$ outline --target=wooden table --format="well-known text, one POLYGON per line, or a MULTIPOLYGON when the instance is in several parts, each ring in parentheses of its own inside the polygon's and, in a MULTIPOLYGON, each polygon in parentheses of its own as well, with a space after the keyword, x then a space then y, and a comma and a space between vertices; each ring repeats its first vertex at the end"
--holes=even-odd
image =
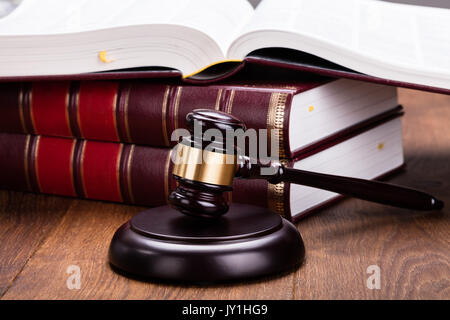
POLYGON ((187 286, 158 283, 147 283, 122 277, 112 271, 106 261, 109 242, 116 228, 142 209, 138 207, 6 191, 0 191, 0 298, 6 299, 245 299, 450 299, 450 96, 400 89, 399 94, 406 111, 404 119, 404 135, 407 170, 391 179, 392 182, 423 189, 446 201, 447 207, 441 212, 423 213, 391 208, 354 199, 347 199, 334 206, 300 221, 297 225, 304 239, 307 253, 305 263, 296 272, 252 282, 210 286, 187 286), (78 265, 81 271, 81 289, 69 290, 66 283, 69 276, 66 269, 71 265, 78 265), (366 272, 369 265, 380 266, 380 289, 368 289, 366 283, 369 276, 366 272))

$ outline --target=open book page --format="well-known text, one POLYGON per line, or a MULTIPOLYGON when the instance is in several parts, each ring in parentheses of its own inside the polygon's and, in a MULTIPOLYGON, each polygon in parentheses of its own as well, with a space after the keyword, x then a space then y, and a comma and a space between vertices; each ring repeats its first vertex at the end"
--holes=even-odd
POLYGON ((227 0, 226 2, 214 0, 97 0, 25 0, 18 8, 5 19, 0 20, 0 35, 45 35, 67 33, 74 33, 123 26, 150 24, 172 24, 190 27, 205 33, 217 42, 224 52, 253 14, 253 9, 247 0, 227 0))
POLYGON ((244 26, 248 24, 254 12, 253 8, 247 0, 228 0, 224 1, 216 0, 196 0, 184 1, 180 1, 190 3, 184 10, 178 12, 172 19, 172 23, 184 25, 200 30, 208 35, 216 41, 222 50, 224 58, 229 47, 239 34, 244 26))
MULTIPOLYGON (((256 10, 253 18, 243 30, 242 36, 235 41, 230 48, 229 55, 236 58, 256 49, 266 47, 286 47, 308 52, 355 70, 376 76, 391 78, 396 76, 380 72, 380 68, 385 68, 388 73, 391 69, 409 73, 411 82, 419 82, 424 73, 440 79, 433 85, 443 87, 450 87, 450 10, 397 4, 373 0, 313 0, 263 0, 256 10), (302 38, 294 38, 295 33, 302 38), (284 35, 280 32, 291 35, 284 35)), ((402 81, 406 79, 394 79, 402 81)))
POLYGON ((25 0, 16 10, 0 21, 0 75, 27 75, 68 74, 150 66, 163 66, 180 70, 185 74, 190 74, 209 65, 225 59, 226 50, 253 15, 253 7, 245 0, 229 0, 225 3, 218 0, 65 0, 25 0), (100 51, 108 56, 103 60, 99 59, 100 51))

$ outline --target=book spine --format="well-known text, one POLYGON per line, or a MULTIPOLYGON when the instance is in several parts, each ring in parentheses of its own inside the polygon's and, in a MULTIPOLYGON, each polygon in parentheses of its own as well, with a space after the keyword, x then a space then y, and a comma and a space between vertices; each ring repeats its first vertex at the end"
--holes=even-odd
MULTIPOLYGON (((31 135, 0 133, 0 188, 41 193, 150 206, 166 205, 169 193, 176 188, 176 183, 171 174, 172 170, 171 148, 155 148, 137 145, 31 135)), ((270 208, 284 215, 284 184, 273 186, 262 180, 242 180, 236 179, 233 188, 233 193, 228 195, 228 201, 241 202, 270 208)))
POLYGON ((290 156, 288 141, 288 123, 291 101, 295 91, 260 87, 200 86, 165 84, 143 81, 66 81, 52 82, 45 81, 22 83, 0 83, 0 132, 29 134, 126 143, 162 147, 174 146, 175 142, 170 138, 175 129, 184 128, 186 114, 197 108, 205 108, 214 109, 232 114, 243 120, 249 129, 268 129, 270 137, 271 129, 277 129, 275 137, 279 142, 281 159, 290 156))

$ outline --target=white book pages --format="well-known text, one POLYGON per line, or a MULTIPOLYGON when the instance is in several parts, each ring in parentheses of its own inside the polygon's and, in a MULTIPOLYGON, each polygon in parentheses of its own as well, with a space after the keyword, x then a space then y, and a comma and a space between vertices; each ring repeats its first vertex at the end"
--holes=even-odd
POLYGON ((254 50, 273 47, 288 48, 309 53, 362 73, 377 77, 435 87, 450 89, 450 10, 446 9, 397 4, 374 0, 263 0, 255 11, 246 0, 54 0, 24 0, 13 12, 0 20, 0 76, 22 76, 72 74, 139 67, 159 66, 177 69, 186 77, 224 60, 242 60, 254 50), (108 57, 99 60, 99 52, 106 52, 108 57))
POLYGON ((211 64, 226 59, 225 53, 229 45, 252 16, 253 8, 246 0, 228 0, 226 7, 220 0, 95 0, 26 0, 13 12, 0 21, 0 76, 47 75, 69 74, 112 70, 136 67, 155 66, 169 67, 180 70, 185 74, 193 73, 211 64), (99 59, 99 52, 105 52, 108 56, 103 60, 99 59))
MULTIPOLYGON (((373 179, 390 171, 401 166, 404 162, 403 154, 401 118, 397 118, 352 138, 325 150, 299 161, 294 164, 294 168, 308 171, 366 179, 373 179)), ((332 199, 338 196, 336 193, 300 185, 290 184, 290 204, 292 215, 296 216, 307 210, 317 207, 324 202, 332 199)))
POLYGON ((378 77, 450 89, 450 9, 424 7, 391 3, 374 0, 264 0, 257 8, 250 22, 242 31, 241 36, 234 41, 228 52, 229 57, 238 59, 243 57, 253 50, 269 47, 282 47, 307 52, 357 71, 378 77))
POLYGON ((292 151, 305 147, 351 126, 394 108, 398 105, 397 96, 397 91, 395 87, 362 82, 353 80, 344 79, 340 79, 298 94, 294 96, 290 114, 289 129, 290 147, 292 151))

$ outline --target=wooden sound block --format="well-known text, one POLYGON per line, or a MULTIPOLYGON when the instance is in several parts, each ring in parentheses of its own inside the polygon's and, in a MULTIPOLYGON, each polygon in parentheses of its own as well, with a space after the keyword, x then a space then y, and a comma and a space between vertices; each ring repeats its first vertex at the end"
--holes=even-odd
POLYGON ((111 242, 109 252, 109 260, 112 265, 126 273, 146 278, 182 282, 217 282, 246 279, 269 275, 294 269, 302 263, 305 251, 303 241, 297 229, 285 219, 265 208, 241 204, 232 204, 228 213, 218 219, 207 219, 187 216, 168 206, 158 207, 139 213, 117 230, 111 242))

